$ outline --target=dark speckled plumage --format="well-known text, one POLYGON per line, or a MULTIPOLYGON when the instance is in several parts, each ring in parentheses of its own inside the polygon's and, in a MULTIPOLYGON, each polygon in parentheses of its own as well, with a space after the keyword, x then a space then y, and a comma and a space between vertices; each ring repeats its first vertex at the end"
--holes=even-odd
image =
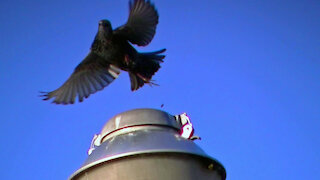
POLYGON ((155 34, 158 21, 158 14, 153 4, 145 0, 135 0, 129 2, 130 13, 126 24, 113 30, 111 24, 108 20, 102 20, 99 22, 98 31, 92 44, 89 53, 85 58, 75 69, 67 81, 60 87, 54 91, 43 94, 44 100, 54 99, 52 103, 61 104, 73 104, 77 96, 80 102, 81 102, 92 94, 102 89, 111 83, 120 74, 120 70, 128 71, 131 83, 131 90, 133 91, 138 89, 146 83, 153 84, 151 81, 153 75, 157 72, 160 67, 160 63, 163 62, 164 57, 161 53, 165 52, 165 49, 154 52, 146 53, 138 53, 130 43, 140 46, 145 46, 149 44, 153 38, 155 34))

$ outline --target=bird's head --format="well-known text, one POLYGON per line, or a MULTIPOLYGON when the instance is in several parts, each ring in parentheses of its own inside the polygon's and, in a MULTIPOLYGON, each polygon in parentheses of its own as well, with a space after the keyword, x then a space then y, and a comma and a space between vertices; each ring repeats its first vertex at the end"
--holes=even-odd
POLYGON ((112 33, 112 28, 111 23, 107 20, 100 20, 99 23, 99 28, 98 26, 99 33, 100 33, 105 36, 111 35, 112 33))

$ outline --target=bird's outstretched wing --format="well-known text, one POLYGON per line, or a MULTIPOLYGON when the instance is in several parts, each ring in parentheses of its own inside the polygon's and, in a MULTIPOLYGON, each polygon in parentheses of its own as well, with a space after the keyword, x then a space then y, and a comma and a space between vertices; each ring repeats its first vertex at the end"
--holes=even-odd
POLYGON ((45 91, 43 95, 40 95, 44 97, 43 101, 44 100, 48 100, 54 97, 53 103, 60 104, 73 104, 78 95, 79 102, 82 102, 84 98, 88 98, 92 94, 96 92, 101 90, 108 85, 115 79, 117 78, 120 73, 120 70, 99 57, 99 56, 91 52, 90 52, 84 60, 76 67, 74 71, 66 82, 62 86, 55 90, 51 92, 46 93, 45 91))
POLYGON ((157 26, 159 17, 157 12, 153 4, 148 0, 147 1, 143 0, 133 0, 135 1, 130 0, 129 5, 130 14, 126 24, 115 29, 114 34, 114 35, 118 35, 130 41, 131 43, 136 44, 140 46, 145 46, 149 44, 155 35, 156 27, 157 26))

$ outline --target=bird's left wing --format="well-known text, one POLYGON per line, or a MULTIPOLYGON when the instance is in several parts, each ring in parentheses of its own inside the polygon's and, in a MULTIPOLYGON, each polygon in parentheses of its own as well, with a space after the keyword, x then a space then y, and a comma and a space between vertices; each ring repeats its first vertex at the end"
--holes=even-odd
POLYGON ((123 25, 114 30, 114 35, 118 35, 130 41, 131 43, 136 44, 140 46, 145 46, 149 44, 155 35, 156 27, 157 26, 159 17, 157 12, 153 4, 148 0, 134 0, 134 3, 130 0, 129 5, 129 17, 126 24, 123 25))
POLYGON ((48 100, 54 97, 53 103, 60 104, 73 104, 77 96, 80 102, 82 102, 84 98, 88 98, 92 94, 96 92, 101 90, 108 85, 115 79, 117 78, 121 71, 116 67, 110 64, 104 60, 94 53, 90 52, 84 60, 76 67, 74 71, 66 82, 62 86, 55 90, 51 92, 45 93, 42 96, 45 98, 42 100, 48 100))

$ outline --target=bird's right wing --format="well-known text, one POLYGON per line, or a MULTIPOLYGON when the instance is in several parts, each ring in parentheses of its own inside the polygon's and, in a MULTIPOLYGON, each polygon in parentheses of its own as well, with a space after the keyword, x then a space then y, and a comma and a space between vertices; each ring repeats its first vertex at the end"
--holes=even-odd
POLYGON ((82 102, 84 98, 88 98, 89 95, 101 90, 108 85, 115 79, 117 78, 120 73, 119 68, 115 67, 104 60, 94 53, 90 52, 84 60, 76 67, 74 71, 66 82, 62 86, 55 90, 51 92, 45 93, 41 96, 46 97, 42 100, 48 100, 54 97, 53 103, 60 104, 73 104, 77 96, 80 102, 82 102))
POLYGON ((140 46, 145 46, 149 44, 155 35, 156 27, 157 26, 159 17, 157 12, 153 4, 148 0, 134 0, 133 4, 132 5, 132 0, 130 0, 129 5, 129 17, 126 24, 123 25, 114 30, 114 35, 118 35, 130 41, 131 43, 136 44, 140 46))

